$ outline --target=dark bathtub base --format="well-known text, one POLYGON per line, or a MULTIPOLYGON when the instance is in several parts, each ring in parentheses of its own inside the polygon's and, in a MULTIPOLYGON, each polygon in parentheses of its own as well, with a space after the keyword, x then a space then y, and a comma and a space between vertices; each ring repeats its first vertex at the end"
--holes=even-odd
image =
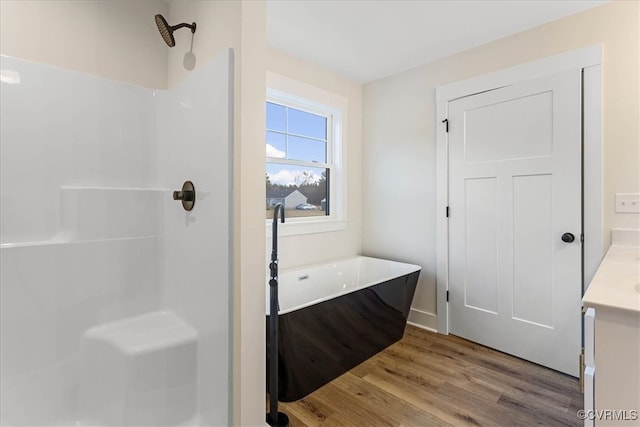
MULTIPOLYGON (((285 402, 299 400, 402 338, 420 271, 397 278, 299 310, 279 316, 279 400, 285 402)), ((269 316, 267 316, 267 336, 269 336, 269 316)), ((267 367, 269 355, 267 348, 267 367)))

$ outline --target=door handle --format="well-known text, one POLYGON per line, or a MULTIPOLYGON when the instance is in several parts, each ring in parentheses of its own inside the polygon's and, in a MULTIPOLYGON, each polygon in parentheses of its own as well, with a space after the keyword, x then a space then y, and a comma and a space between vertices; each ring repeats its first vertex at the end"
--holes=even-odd
POLYGON ((561 238, 563 242, 570 243, 574 241, 575 240, 575 236, 571 233, 564 233, 561 238))

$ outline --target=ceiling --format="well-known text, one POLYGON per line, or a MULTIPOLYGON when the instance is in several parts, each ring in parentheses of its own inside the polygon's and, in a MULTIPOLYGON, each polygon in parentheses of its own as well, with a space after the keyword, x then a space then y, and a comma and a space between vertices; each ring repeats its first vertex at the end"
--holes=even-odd
POLYGON ((364 83, 385 77, 524 30, 603 4, 604 0, 395 0, 267 0, 267 39, 270 46, 328 69, 359 82, 364 83))

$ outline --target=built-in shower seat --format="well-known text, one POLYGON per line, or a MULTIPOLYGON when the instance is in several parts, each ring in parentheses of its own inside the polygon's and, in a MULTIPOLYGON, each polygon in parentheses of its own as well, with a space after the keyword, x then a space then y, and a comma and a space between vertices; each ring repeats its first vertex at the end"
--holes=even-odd
POLYGON ((86 331, 81 341, 81 374, 79 396, 79 405, 82 421, 92 425, 113 425, 121 426, 144 425, 164 426, 181 424, 193 416, 196 410, 197 382, 197 333, 193 327, 170 311, 159 311, 110 323, 99 325, 86 331))

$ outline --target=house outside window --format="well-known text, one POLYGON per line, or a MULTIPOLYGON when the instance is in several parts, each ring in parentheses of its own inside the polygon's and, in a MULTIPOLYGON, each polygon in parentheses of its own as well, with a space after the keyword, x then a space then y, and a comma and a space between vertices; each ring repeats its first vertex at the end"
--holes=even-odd
POLYGON ((272 220, 274 206, 279 203, 284 204, 287 222, 299 223, 325 221, 335 221, 341 219, 342 207, 342 187, 340 158, 341 126, 341 113, 336 109, 318 104, 313 101, 270 89, 268 93, 266 108, 266 219, 272 220))

